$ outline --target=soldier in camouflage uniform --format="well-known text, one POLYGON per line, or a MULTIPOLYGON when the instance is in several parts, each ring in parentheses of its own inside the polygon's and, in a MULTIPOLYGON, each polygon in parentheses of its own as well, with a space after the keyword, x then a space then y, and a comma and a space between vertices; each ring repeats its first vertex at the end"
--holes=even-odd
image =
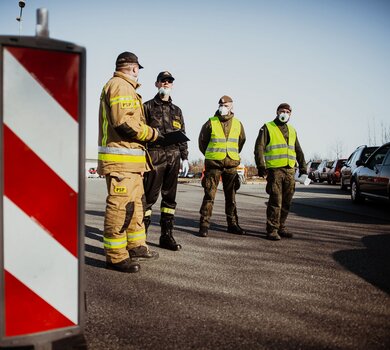
POLYGON ((244 129, 240 121, 234 115, 232 110, 233 106, 233 102, 231 98, 225 95, 220 98, 219 103, 219 108, 213 116, 202 127, 199 137, 199 149, 205 156, 205 173, 201 183, 204 188, 204 196, 200 212, 200 223, 199 236, 203 237, 207 237, 215 197, 220 178, 222 178, 223 187, 225 198, 225 210, 228 226, 227 231, 231 233, 240 234, 244 234, 244 232, 238 223, 237 211, 235 199, 235 194, 239 186, 239 178, 237 172, 237 167, 240 163, 240 159, 239 155, 246 140, 244 129))
POLYGON ((299 168, 299 175, 306 174, 306 164, 303 153, 298 140, 296 131, 288 122, 291 115, 291 109, 290 105, 286 103, 281 103, 277 109, 277 115, 274 120, 263 125, 256 140, 254 153, 259 176, 267 179, 266 191, 269 195, 269 199, 267 207, 267 221, 266 226, 267 238, 271 240, 280 240, 281 237, 292 238, 293 234, 287 230, 285 225, 295 189, 295 166, 297 161, 299 168))

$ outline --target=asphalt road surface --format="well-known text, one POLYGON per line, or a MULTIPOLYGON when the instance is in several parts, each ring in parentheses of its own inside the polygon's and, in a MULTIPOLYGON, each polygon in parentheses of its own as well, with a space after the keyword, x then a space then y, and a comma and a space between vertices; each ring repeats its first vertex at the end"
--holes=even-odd
POLYGON ((248 232, 244 237, 226 233, 223 191, 218 189, 208 238, 197 237, 199 214, 203 193, 199 183, 185 183, 178 186, 175 239, 184 247, 179 253, 158 248, 159 232, 158 220, 159 202, 154 207, 153 221, 148 238, 149 246, 159 252, 160 258, 155 261, 143 263, 139 274, 126 274, 106 270, 102 238, 106 190, 104 179, 87 179, 85 258, 85 270, 87 305, 85 336, 90 350, 136 349, 390 349, 390 207, 382 203, 368 202, 362 205, 353 205, 347 193, 327 184, 314 184, 307 187, 298 184, 288 222, 288 229, 294 233, 294 238, 273 242, 265 239, 265 214, 267 197, 263 183, 243 185, 237 195, 237 201, 240 224, 248 232))

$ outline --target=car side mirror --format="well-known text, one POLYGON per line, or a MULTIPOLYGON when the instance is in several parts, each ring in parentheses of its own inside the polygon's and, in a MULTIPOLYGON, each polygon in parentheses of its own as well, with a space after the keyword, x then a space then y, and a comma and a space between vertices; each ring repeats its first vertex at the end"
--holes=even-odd
POLYGON ((361 160, 357 160, 356 163, 357 167, 358 166, 364 165, 364 162, 361 160))

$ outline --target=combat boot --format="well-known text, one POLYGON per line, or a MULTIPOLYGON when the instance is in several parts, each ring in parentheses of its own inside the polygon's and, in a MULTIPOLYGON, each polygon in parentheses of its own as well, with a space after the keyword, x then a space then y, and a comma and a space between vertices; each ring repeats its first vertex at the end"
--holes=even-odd
POLYGON ((179 251, 182 247, 180 244, 176 243, 172 233, 173 229, 173 219, 168 218, 170 219, 162 219, 161 222, 161 235, 159 241, 160 247, 166 249, 174 251, 179 251))
POLYGON ((198 235, 200 237, 207 237, 208 235, 208 227, 204 226, 200 226, 199 232, 198 235))
POLYGON ((128 250, 129 255, 132 260, 137 261, 147 261, 154 260, 158 259, 159 255, 158 252, 148 249, 148 247, 144 246, 139 246, 128 250))
POLYGON ((281 237, 288 238, 292 238, 293 236, 294 235, 285 228, 283 228, 279 230, 278 233, 281 237))
POLYGON ((232 225, 228 225, 227 232, 239 235, 244 235, 246 232, 237 224, 230 224, 232 225))
POLYGON ((281 238, 276 230, 272 231, 271 233, 267 233, 267 239, 271 240, 276 241, 280 240, 281 238))
POLYGON ((132 259, 128 258, 118 263, 114 263, 106 262, 106 268, 108 269, 126 273, 134 273, 139 272, 140 268, 140 264, 136 262, 131 261, 131 260, 132 259))

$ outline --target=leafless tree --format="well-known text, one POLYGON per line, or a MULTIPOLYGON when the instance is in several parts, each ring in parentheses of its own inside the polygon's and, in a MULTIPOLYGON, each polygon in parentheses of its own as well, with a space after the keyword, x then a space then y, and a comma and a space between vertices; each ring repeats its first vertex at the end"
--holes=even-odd
POLYGON ((379 129, 378 131, 377 124, 375 117, 368 122, 368 141, 369 145, 377 145, 381 143, 384 144, 382 143, 390 142, 390 124, 385 122, 381 121, 379 125, 379 129))
POLYGON ((204 159, 202 158, 200 158, 196 160, 190 162, 190 165, 191 171, 195 173, 202 172, 204 167, 204 159))
POLYGON ((386 125, 382 120, 381 125, 381 133, 382 143, 390 142, 390 125, 386 125))
POLYGON ((335 155, 335 159, 340 159, 342 157, 343 149, 343 144, 341 140, 339 139, 338 138, 335 142, 333 150, 335 155))

